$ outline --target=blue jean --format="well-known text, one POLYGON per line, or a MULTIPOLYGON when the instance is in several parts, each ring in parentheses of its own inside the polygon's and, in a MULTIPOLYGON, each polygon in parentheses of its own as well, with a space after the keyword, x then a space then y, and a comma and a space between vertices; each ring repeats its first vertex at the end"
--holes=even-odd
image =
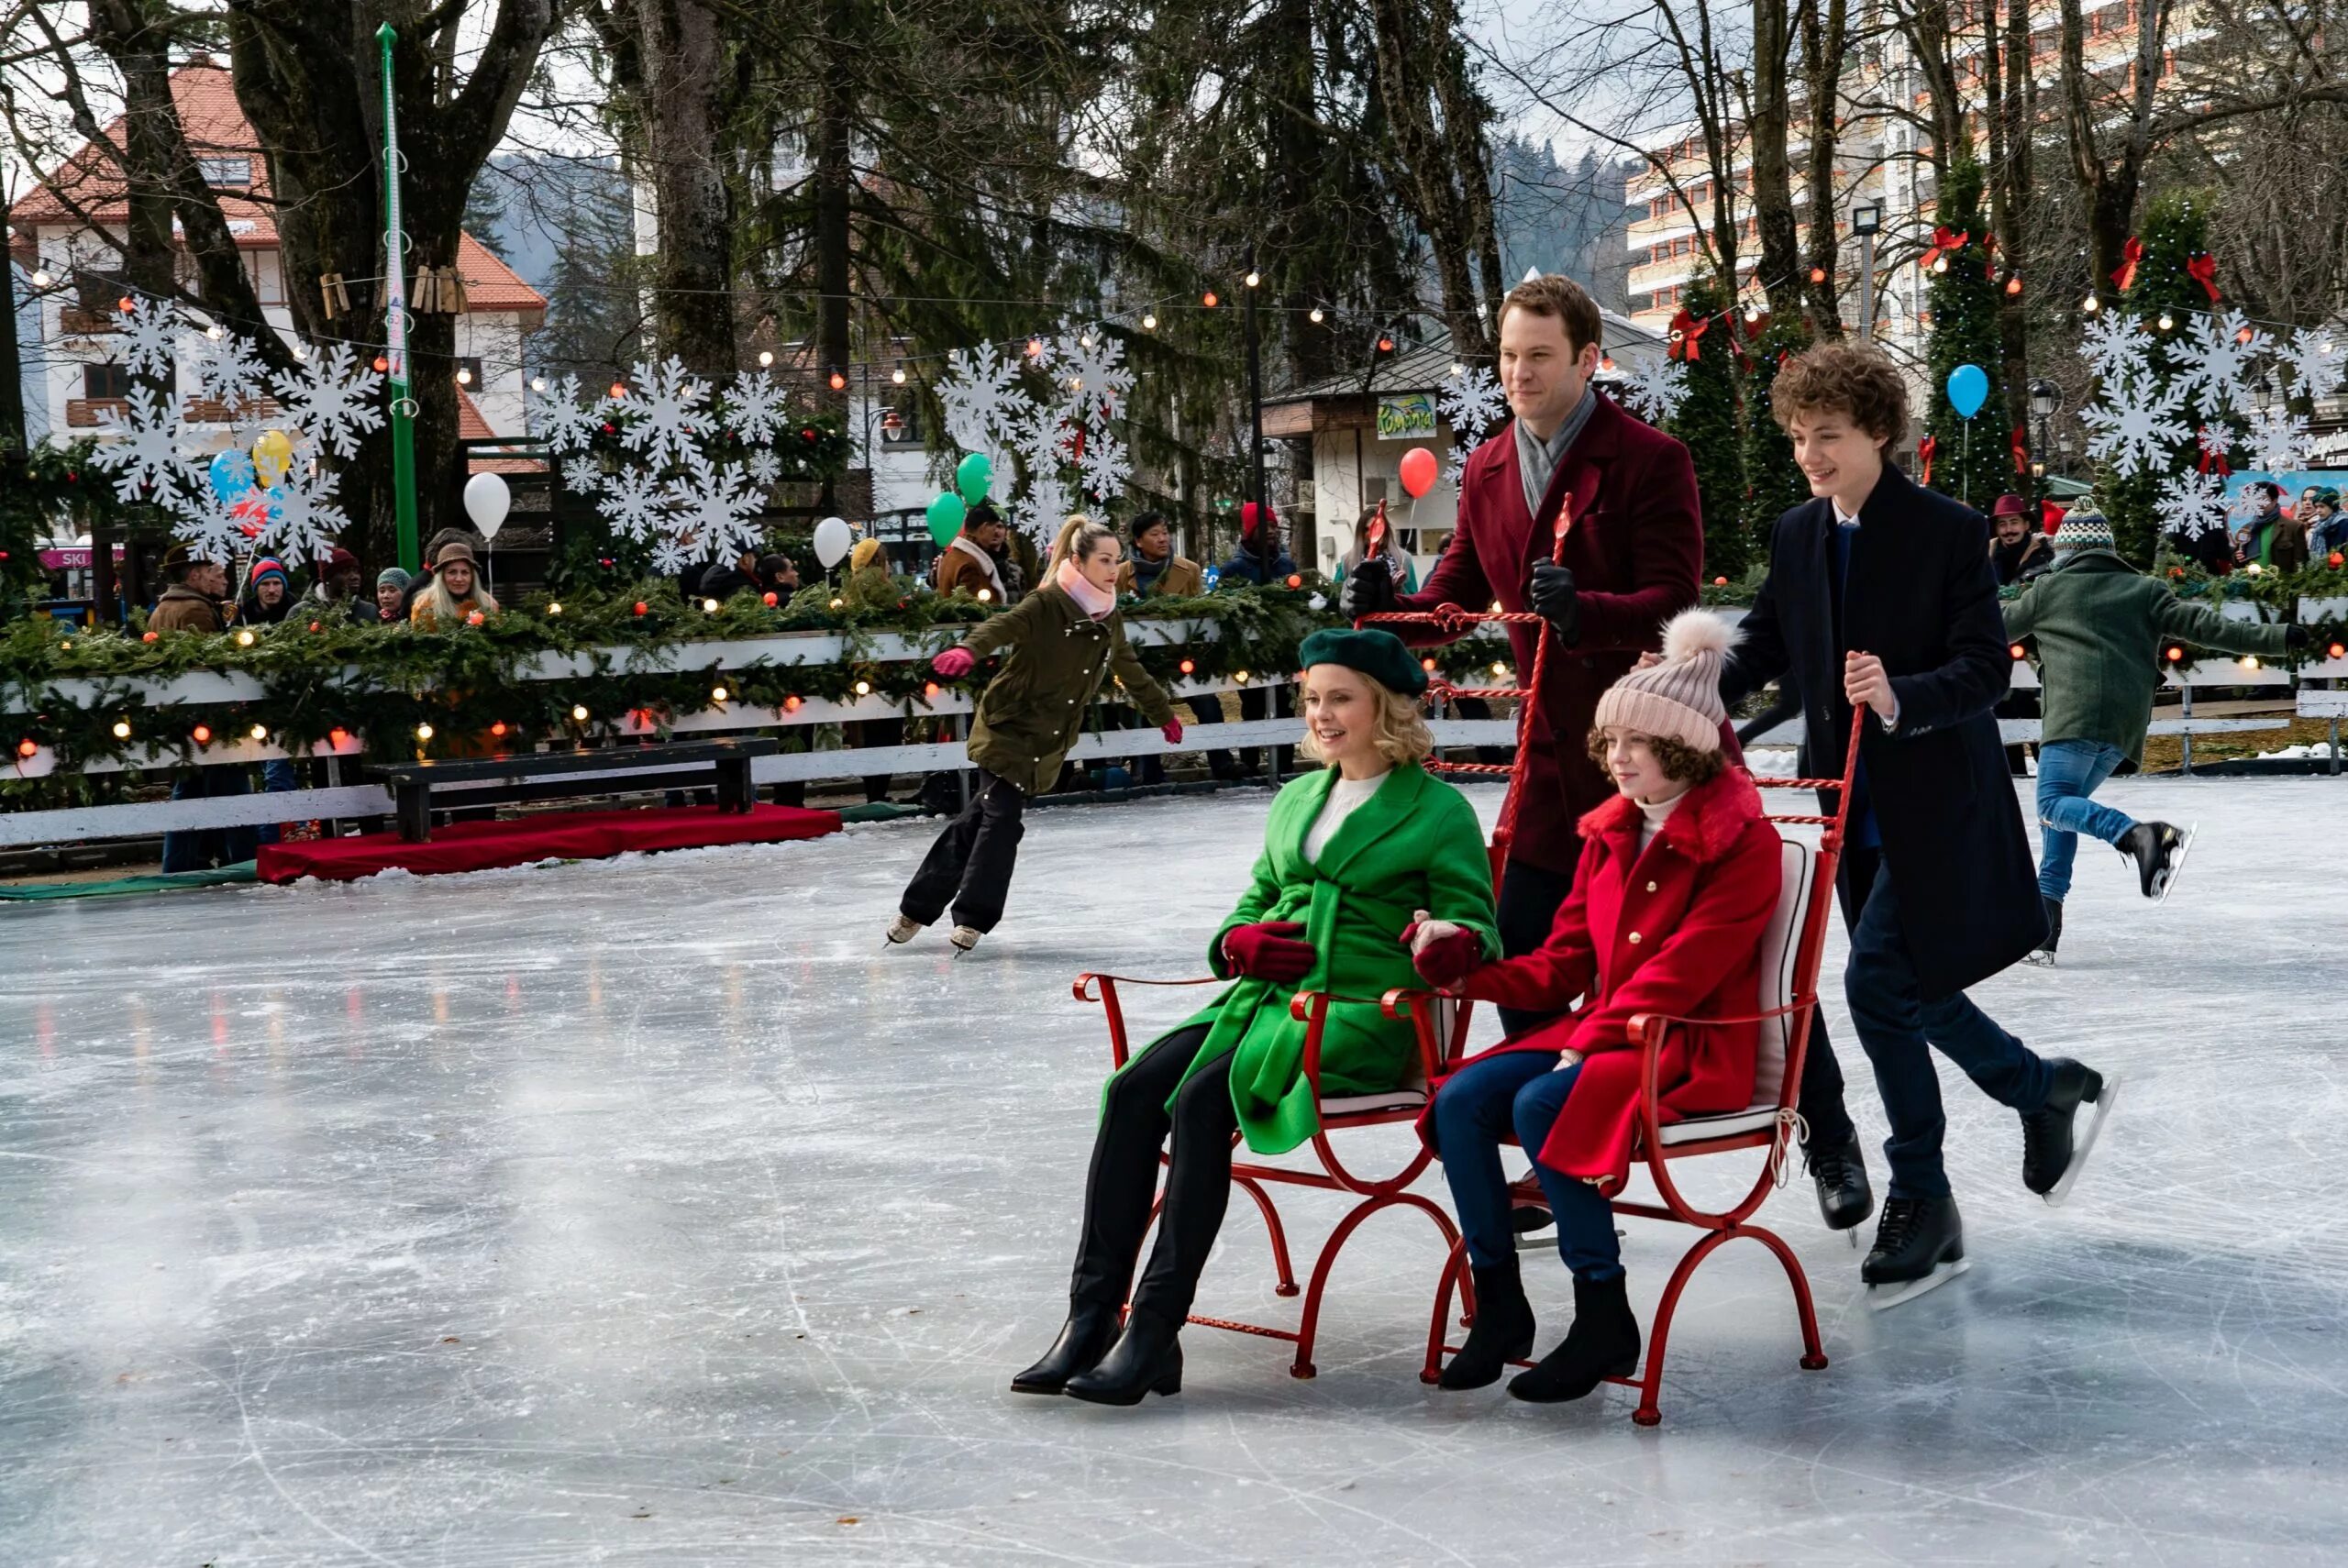
POLYGON ((2090 797, 2124 757, 2117 746, 2079 738, 2041 745, 2039 755, 2036 811, 2042 828, 2042 855, 2038 878, 2042 897, 2060 903, 2069 891, 2078 835, 2082 834, 2112 845, 2136 824, 2133 819, 2113 808, 2094 803, 2090 797))
MULTIPOLYGON (((263 792, 290 792, 302 788, 297 764, 291 757, 262 761, 261 766, 263 792)), ((272 845, 281 842, 282 824, 272 823, 260 825, 257 843, 272 845)))
MULTIPOLYGON (((1580 1065, 1557 1072, 1558 1052, 1523 1051, 1486 1057, 1459 1070, 1442 1085, 1433 1107, 1436 1139, 1471 1264, 1494 1267, 1514 1257, 1515 1240, 1510 1196, 1499 1150, 1511 1133, 1529 1154, 1541 1149, 1579 1075, 1580 1065)), ((1556 1222, 1560 1254, 1576 1277, 1593 1282, 1623 1273, 1610 1201, 1590 1183, 1552 1170, 1535 1157, 1532 1165, 1556 1222)))
POLYGON ((1939 1080, 1928 1046, 1939 1049, 1994 1099, 2024 1113, 2043 1106, 2051 1085, 2051 1067, 1959 992, 1935 1000, 1924 1000, 1899 922, 1899 900, 1888 864, 1879 868, 1854 926, 1844 979, 1846 998, 1856 1032, 1873 1067, 1892 1134, 1885 1144, 1892 1197, 1942 1198, 1950 1192, 1940 1154, 1945 1126, 1939 1080))
MULTIPOLYGON (((182 830, 164 834, 161 869, 167 873, 209 869, 214 864, 231 865, 255 859, 256 833, 250 825, 220 829, 182 830)), ((174 801, 242 796, 249 793, 249 783, 244 767, 216 764, 183 770, 175 782, 170 798, 174 801)))

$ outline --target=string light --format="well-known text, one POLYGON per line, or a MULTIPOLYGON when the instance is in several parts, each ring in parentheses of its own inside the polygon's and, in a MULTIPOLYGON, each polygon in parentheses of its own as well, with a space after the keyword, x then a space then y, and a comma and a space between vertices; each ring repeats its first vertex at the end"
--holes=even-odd
POLYGON ((372 368, 378 374, 389 371, 389 360, 386 356, 379 354, 374 359, 372 362, 372 368))
POLYGON ((1821 267, 1812 267, 1810 271, 1809 276, 1811 283, 1816 284, 1823 283, 1826 280, 1827 275, 1825 270, 1821 267))
POLYGON ((903 363, 901 359, 893 368, 891 378, 893 384, 902 386, 907 381, 907 372, 903 363))
POLYGON ((705 613, 714 614, 717 613, 721 606, 718 601, 714 598, 704 598, 702 602, 702 607, 705 613))
POLYGON ((1219 304, 1219 296, 1211 289, 1204 292, 1202 297, 1202 305, 1208 309, 1214 309, 1219 304))
POLYGON ((614 401, 624 400, 626 394, 626 388, 623 382, 615 381, 609 388, 609 395, 614 401))
POLYGON ((1455 360, 1450 367, 1449 373, 1455 380, 1465 376, 1465 365, 1455 360))
POLYGON ((542 376, 533 377, 529 384, 532 391, 541 392, 546 392, 548 384, 546 379, 542 376))
POLYGON ((256 742, 266 742, 269 737, 269 731, 265 725, 257 723, 250 727, 249 733, 250 738, 256 742))
POLYGON ((858 679, 854 685, 854 691, 857 696, 861 697, 869 695, 871 690, 870 683, 867 680, 858 679))
POLYGON ((2241 666, 2244 670, 2254 671, 2261 668, 2260 662, 2256 656, 2244 656, 2241 661, 2241 666))
POLYGON ((1243 685, 1246 683, 1250 678, 1248 671, 1242 669, 1234 672, 1234 679, 1235 683, 1243 685))
POLYGON ((1936 258, 1932 265, 1931 271, 1937 275, 1948 272, 1948 259, 1944 254, 1936 258))
POLYGON ((470 368, 460 366, 456 372, 455 379, 458 384, 465 387, 472 382, 472 374, 470 368))
POLYGON ((586 723, 592 715, 584 704, 575 704, 570 712, 573 723, 586 723))
POLYGON ((44 269, 37 269, 31 276, 31 283, 35 288, 45 289, 49 287, 52 281, 51 275, 44 269))
MULTIPOLYGON (((305 346, 296 343, 292 348, 293 356, 299 361, 305 362, 308 357, 308 351, 305 346)), ((127 306, 126 303, 126 311, 127 306)))
POLYGON ((128 739, 133 730, 127 720, 116 720, 112 728, 112 733, 116 739, 128 739))
POLYGON ((39 742, 28 737, 19 742, 17 751, 19 757, 30 758, 36 756, 39 749, 39 742))
POLYGON ((415 727, 415 739, 420 742, 429 742, 435 734, 434 727, 428 722, 420 723, 415 727))
POLYGON ((2019 296, 2022 291, 2022 282, 2018 274, 2010 276, 2005 286, 2005 292, 2010 296, 2019 296))
POLYGON ((1032 337, 1027 340, 1025 350, 1026 357, 1033 359, 1040 359, 1044 351, 1045 345, 1040 337, 1032 337))
POLYGON ((711 694, 713 701, 719 704, 725 704, 729 699, 730 694, 727 688, 722 684, 713 687, 711 694))
POLYGON ((847 383, 845 374, 836 368, 830 371, 826 381, 833 391, 843 391, 847 383))
POLYGON ((208 745, 213 737, 213 732, 207 724, 198 723, 192 729, 191 737, 194 744, 200 746, 208 745))
POLYGON ((2023 659, 2026 656, 2025 646, 2018 642, 2010 645, 2010 654, 2012 658, 2018 661, 2023 659))
POLYGON ((2160 316, 2157 321, 2158 329, 2165 332, 2171 330, 2175 325, 2172 315, 2165 311, 2160 316))
POLYGON ((2185 656, 2184 649, 2180 646, 2172 645, 2165 649, 2165 656, 2168 662, 2175 663, 2181 662, 2185 656))
POLYGON ((1392 352, 1395 347, 1394 340, 1390 335, 1382 333, 1377 340, 1378 350, 1382 353, 1392 352))
POLYGON ((1246 275, 1244 281, 1246 287, 1254 289, 1259 286, 1261 277, 1257 271, 1251 270, 1246 275))
POLYGON ((1317 325, 1323 323, 1325 318, 1325 314, 1322 307, 1315 305, 1308 311, 1308 319, 1312 323, 1317 325))
POLYGON ((207 326, 205 330, 205 337, 209 339, 215 341, 221 340, 225 336, 223 328, 216 323, 207 326))
POLYGON ((2099 297, 2092 293, 2084 299, 2081 307, 2084 313, 2090 315, 2096 314, 2100 308, 2100 303, 2099 297))
POLYGON ((771 350, 761 350, 757 358, 761 368, 770 368, 774 359, 774 356, 771 350))
POLYGON ((796 712, 803 704, 803 699, 796 695, 787 695, 783 704, 783 712, 796 712))
POLYGON ((254 634, 249 629, 242 629, 238 632, 235 640, 239 647, 250 647, 255 642, 254 634))
POLYGON ((562 613, 562 605, 558 602, 550 602, 546 608, 546 613, 549 618, 559 617, 562 613))
POLYGON ((493 723, 490 728, 490 734, 494 737, 503 738, 508 732, 508 727, 503 720, 493 723))
POLYGON ((977 591, 976 597, 978 601, 982 603, 990 602, 991 597, 990 590, 982 588, 977 591))
POLYGON ((1145 330, 1154 332, 1157 326, 1157 319, 1154 312, 1146 312, 1141 318, 1141 325, 1145 330))

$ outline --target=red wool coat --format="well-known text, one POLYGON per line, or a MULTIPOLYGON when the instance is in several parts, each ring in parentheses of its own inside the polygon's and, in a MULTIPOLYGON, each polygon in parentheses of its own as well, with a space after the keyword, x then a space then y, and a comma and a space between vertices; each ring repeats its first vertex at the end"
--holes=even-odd
MULTIPOLYGON (((1553 474, 1537 526, 1525 507, 1512 423, 1476 447, 1461 477, 1456 532, 1420 591, 1402 597, 1399 608, 1423 613, 1447 602, 1471 612, 1485 612, 1496 602, 1509 613, 1526 613, 1531 565, 1552 555, 1552 528, 1561 497, 1571 494, 1573 523, 1563 562, 1575 575, 1579 602, 1579 636, 1574 646, 1553 646, 1529 738, 1524 801, 1511 856, 1555 873, 1569 873, 1577 863, 1573 823, 1613 795, 1613 786, 1586 754, 1585 741, 1599 697, 1647 651, 1658 648, 1663 623, 1696 602, 1702 563, 1703 525, 1691 458, 1683 444, 1634 417, 1601 392, 1589 421, 1553 474)), ((1534 666, 1537 627, 1513 624, 1509 629, 1516 672, 1529 681, 1534 666)), ((1440 641, 1430 629, 1396 627, 1408 643, 1440 641)))
MULTIPOLYGON (((1541 949, 1523 956, 1479 966, 1456 989, 1468 998, 1530 1010, 1559 1010, 1585 998, 1575 1011, 1484 1052, 1577 1050, 1588 1060, 1537 1158, 1550 1168, 1621 1190, 1636 1139, 1641 1057, 1627 1035, 1629 1019, 1643 1012, 1690 1017, 1744 1017, 1759 1010, 1761 943, 1778 902, 1782 880, 1780 839, 1746 773, 1733 767, 1688 796, 1641 855, 1639 807, 1621 794, 1580 820, 1585 845, 1575 886, 1541 949)), ((1741 1023, 1670 1031, 1659 1057, 1661 1121, 1744 1110, 1754 1100, 1758 1026, 1741 1023)), ((1432 1104, 1417 1123, 1423 1141, 1434 1147, 1432 1104)))

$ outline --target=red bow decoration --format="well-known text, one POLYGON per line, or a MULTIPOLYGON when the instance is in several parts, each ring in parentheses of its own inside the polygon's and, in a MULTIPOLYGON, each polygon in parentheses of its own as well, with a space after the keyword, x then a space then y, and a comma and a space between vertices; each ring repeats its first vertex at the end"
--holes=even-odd
POLYGON ((1998 244, 1997 237, 1993 230, 1985 234, 1984 241, 1985 261, 1984 273, 1985 279, 1994 282, 1996 279, 1996 267, 1994 258, 1998 244))
POLYGON ((1919 266, 1929 271, 1944 254, 1960 251, 1969 244, 1969 231, 1952 231, 1944 226, 1935 228, 1930 247, 1920 259, 1919 266))
POLYGON ((2187 272, 2203 287, 2210 303, 2219 303, 2220 292, 2213 281, 2217 263, 2213 254, 2205 253, 2187 259, 2187 272))
POLYGON ((1928 435, 1920 443, 1918 452, 1922 471, 1922 483, 1927 487, 1931 484, 1933 459, 1937 445, 1935 437, 1928 435))
POLYGON ((2140 238, 2131 235, 2123 247, 2121 265, 2110 275, 2120 292, 2125 293, 2132 288, 2144 250, 2140 238))
POLYGON ((2221 479, 2231 477, 2232 470, 2225 456, 2226 441, 2222 433, 2219 434, 2213 443, 2211 431, 2205 425, 2199 433, 2198 443, 2199 447, 2198 471, 2206 474, 2213 472, 2221 479))
POLYGON ((1668 358, 1692 362, 1700 359, 1699 340, 1709 330, 1711 317, 1698 318, 1683 308, 1676 313, 1670 323, 1668 358))
POLYGON ((2013 427, 2010 439, 2010 448, 2018 479, 2028 473, 2028 455, 2024 427, 2019 425, 2013 427))

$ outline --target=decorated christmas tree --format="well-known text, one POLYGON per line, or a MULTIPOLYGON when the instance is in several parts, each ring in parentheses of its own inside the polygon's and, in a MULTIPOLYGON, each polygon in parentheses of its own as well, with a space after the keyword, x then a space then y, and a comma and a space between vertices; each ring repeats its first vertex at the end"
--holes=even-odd
POLYGON ((2098 365, 2099 409, 2090 411, 2090 449, 2100 461, 2096 482, 2121 555, 2140 566, 2151 566, 2162 531, 2160 499, 2164 484, 2198 471, 2198 432, 2206 427, 2221 446, 2231 440, 2233 416, 2230 395, 2197 400, 2176 348, 2192 336, 2206 336, 2213 320, 2210 293, 2192 274, 2198 259, 2208 256, 2208 206, 2197 194, 2165 193, 2150 204, 2120 279, 2098 280, 2101 320, 2089 322, 2090 356, 2097 339, 2141 342, 2148 350, 2129 358, 2116 350, 2098 365))
POLYGON ((1665 428, 1688 447, 1693 458, 1705 531, 1705 576, 1741 577, 1752 560, 1755 548, 1744 524, 1746 489, 1738 423, 1736 373, 1729 329, 1722 315, 1729 299, 1715 279, 1700 277, 1689 284, 1672 326, 1671 357, 1686 366, 1686 392, 1665 428))
MULTIPOLYGON (((1744 512, 1744 536, 1754 550, 1766 552, 1769 531, 1784 511, 1811 498, 1809 483, 1795 462, 1791 443, 1772 413, 1769 392, 1783 361, 1811 346, 1811 337, 1804 322, 1778 317, 1765 318, 1750 334, 1744 345, 1742 372, 1742 402, 1744 419, 1743 455, 1748 490, 1744 512)), ((1737 575, 1728 568, 1709 568, 1713 575, 1737 575)))
POLYGON ((2006 425, 1997 288, 1991 276, 1990 231, 1981 207, 1982 172, 1968 154, 1953 159, 1937 209, 1932 247, 1921 259, 1930 274, 1927 295, 1930 316, 1924 438, 1932 443, 1931 486, 1986 513, 1999 494, 2018 488, 2013 458, 2013 434, 2006 425), (1988 394, 1972 420, 1961 418, 1949 402, 1950 373, 1965 364, 1977 365, 1989 380, 1988 394))

